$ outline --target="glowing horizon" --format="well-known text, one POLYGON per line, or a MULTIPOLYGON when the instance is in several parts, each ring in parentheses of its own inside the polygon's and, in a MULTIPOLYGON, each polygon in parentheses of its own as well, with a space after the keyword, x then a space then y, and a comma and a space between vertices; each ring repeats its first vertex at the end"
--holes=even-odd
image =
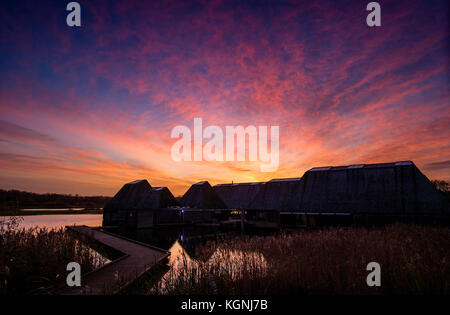
POLYGON ((382 27, 367 28, 365 4, 359 1, 337 2, 288 1, 263 4, 253 1, 215 1, 96 1, 82 2, 82 27, 74 30, 65 25, 65 3, 26 1, 5 4, 0 10, 0 16, 5 26, 0 31, 0 58, 2 71, 0 93, 0 188, 86 195, 114 195, 123 184, 138 179, 147 179, 152 186, 167 186, 175 196, 181 195, 195 182, 206 180, 212 184, 269 180, 273 178, 300 177, 311 167, 377 163, 411 160, 428 178, 450 180, 450 108, 448 41, 448 2, 386 1, 382 3, 382 27), (280 125, 280 160, 277 172, 260 172, 259 162, 176 162, 171 159, 171 129, 177 125, 193 126, 193 117, 201 117, 206 125, 216 125, 222 128, 228 125, 280 125))

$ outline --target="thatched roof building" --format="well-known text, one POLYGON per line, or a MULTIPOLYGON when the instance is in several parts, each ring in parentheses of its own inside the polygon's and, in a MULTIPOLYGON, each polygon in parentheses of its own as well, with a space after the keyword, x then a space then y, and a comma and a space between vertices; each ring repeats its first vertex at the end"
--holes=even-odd
POLYGON ((104 212, 115 208, 126 208, 124 209, 136 208, 143 198, 148 195, 151 191, 152 187, 147 180, 137 180, 132 182, 125 184, 119 191, 110 201, 104 208, 104 212))
POLYGON ((410 160, 390 163, 363 164, 333 167, 316 167, 309 170, 300 178, 274 179, 264 183, 219 184, 212 187, 207 181, 199 182, 191 186, 178 203, 169 190, 164 187, 152 188, 146 180, 140 180, 125 184, 104 208, 103 225, 119 225, 123 222, 140 227, 146 227, 155 224, 178 222, 178 209, 165 210, 167 208, 179 206, 194 208, 185 213, 185 220, 195 222, 204 219, 202 215, 209 213, 201 211, 197 214, 194 209, 236 209, 255 210, 251 213, 267 213, 278 212, 283 215, 350 214, 365 217, 373 215, 413 216, 450 214, 450 205, 445 195, 438 191, 410 160), (200 213, 199 218, 193 218, 200 213))
POLYGON ((179 204, 167 187, 151 187, 147 180, 137 180, 132 182, 125 184, 103 209, 103 226, 114 226, 123 224, 130 220, 135 220, 136 217, 140 218, 153 216, 152 211, 157 209, 166 208, 179 205, 179 204))
POLYGON ((152 187, 147 180, 138 180, 131 182, 124 185, 108 203, 103 210, 103 226, 117 225, 124 221, 126 214, 127 210, 135 210, 139 208, 139 204, 143 201, 142 200, 151 194, 152 187))
POLYGON ((301 178, 288 178, 284 179, 273 179, 267 182, 240 183, 230 184, 219 184, 214 186, 214 189, 230 209, 263 210, 289 210, 298 208, 300 192, 299 189, 301 181, 301 178))
POLYGON ((220 184, 213 186, 214 191, 218 194, 225 204, 229 209, 248 209, 251 203, 254 199, 258 193, 260 189, 266 183, 258 182, 251 183, 242 183, 224 184, 220 184))
POLYGON ((203 181, 192 185, 189 189, 183 196, 180 201, 180 205, 187 207, 199 209, 228 209, 225 203, 207 181, 203 181))
POLYGON ((411 161, 401 161, 400 162, 373 164, 365 164, 335 167, 319 167, 313 168, 306 172, 302 178, 298 210, 320 212, 337 212, 389 214, 407 214, 450 213, 449 204, 447 200, 420 171, 411 161))
POLYGON ((166 208, 174 206, 179 206, 179 203, 167 187, 153 187, 148 195, 144 197, 142 201, 138 204, 138 208, 145 209, 155 209, 166 208))
POLYGON ((300 202, 300 196, 301 178, 287 178, 283 179, 273 179, 261 185, 258 192, 249 205, 247 209, 256 210, 276 210, 280 211, 285 210, 297 210, 300 202))
POLYGON ((263 210, 296 211, 314 213, 342 213, 365 214, 417 214, 450 213, 449 202, 443 194, 436 190, 434 186, 411 161, 399 161, 401 162, 370 164, 364 164, 344 166, 316 167, 309 170, 300 178, 273 179, 265 183, 225 184, 214 186, 214 190, 220 195, 229 208, 242 208, 250 210, 263 210))

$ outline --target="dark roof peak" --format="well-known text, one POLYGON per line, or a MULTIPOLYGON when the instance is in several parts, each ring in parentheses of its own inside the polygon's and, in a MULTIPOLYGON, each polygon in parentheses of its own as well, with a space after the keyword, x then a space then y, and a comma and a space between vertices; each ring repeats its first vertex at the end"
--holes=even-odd
POLYGON ((231 183, 217 184, 212 187, 220 187, 237 186, 241 186, 258 185, 265 183, 263 182, 247 182, 243 183, 231 183))
POLYGON ((191 186, 181 199, 180 202, 182 206, 201 209, 226 209, 226 205, 219 196, 214 190, 211 186, 208 181, 202 181, 191 186))
POLYGON ((301 180, 300 176, 299 178, 285 178, 273 179, 268 182, 292 182, 299 181, 301 180))
POLYGON ((361 164, 355 164, 344 166, 331 166, 317 167, 313 167, 306 172, 325 171, 341 170, 348 169, 372 168, 394 167, 399 166, 412 166, 415 164, 411 161, 398 161, 396 162, 383 163, 361 164))
POLYGON ((195 185, 203 185, 208 184, 209 186, 209 182, 207 181, 201 181, 194 184, 195 185))
POLYGON ((127 183, 127 184, 131 185, 140 184, 138 183, 149 182, 145 179, 141 180, 135 180, 131 182, 127 183))

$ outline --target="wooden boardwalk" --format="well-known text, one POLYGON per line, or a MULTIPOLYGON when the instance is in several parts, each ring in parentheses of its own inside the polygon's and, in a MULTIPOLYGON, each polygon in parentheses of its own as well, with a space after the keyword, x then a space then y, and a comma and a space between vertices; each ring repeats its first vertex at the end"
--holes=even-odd
POLYGON ((81 276, 81 287, 66 287, 59 291, 59 294, 86 294, 90 295, 109 294, 115 294, 147 272, 147 271, 170 255, 168 251, 149 245, 132 240, 85 226, 67 226, 66 228, 75 232, 89 235, 102 244, 123 253, 123 256, 91 272, 81 276))

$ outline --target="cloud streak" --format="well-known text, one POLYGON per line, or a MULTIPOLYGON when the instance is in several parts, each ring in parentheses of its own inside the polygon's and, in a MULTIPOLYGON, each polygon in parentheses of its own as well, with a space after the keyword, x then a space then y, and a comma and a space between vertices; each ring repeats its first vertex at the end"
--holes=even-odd
POLYGON ((427 2, 387 1, 382 3, 382 28, 370 28, 365 25, 366 7, 358 1, 336 2, 287 1, 262 3, 250 1, 90 1, 83 4, 83 28, 75 30, 64 25, 63 6, 44 1, 38 5, 30 1, 21 1, 19 5, 6 5, 0 12, 5 27, 0 30, 2 71, 0 90, 0 147, 4 188, 15 177, 14 186, 36 188, 40 182, 46 183, 40 191, 55 191, 61 187, 68 189, 71 177, 76 181, 76 191, 65 192, 89 194, 113 194, 125 180, 146 177, 155 185, 167 185, 177 194, 182 194, 194 181, 206 179, 214 183, 299 176, 312 166, 378 162, 411 159, 431 178, 450 179, 450 172, 444 161, 450 157, 448 138, 450 131, 448 52, 448 4, 444 1, 427 2), (170 159, 170 148, 175 140, 170 138, 170 130, 177 125, 192 126, 194 117, 202 117, 205 125, 280 125, 280 167, 276 173, 260 173, 258 163, 195 162, 177 163, 170 159))

